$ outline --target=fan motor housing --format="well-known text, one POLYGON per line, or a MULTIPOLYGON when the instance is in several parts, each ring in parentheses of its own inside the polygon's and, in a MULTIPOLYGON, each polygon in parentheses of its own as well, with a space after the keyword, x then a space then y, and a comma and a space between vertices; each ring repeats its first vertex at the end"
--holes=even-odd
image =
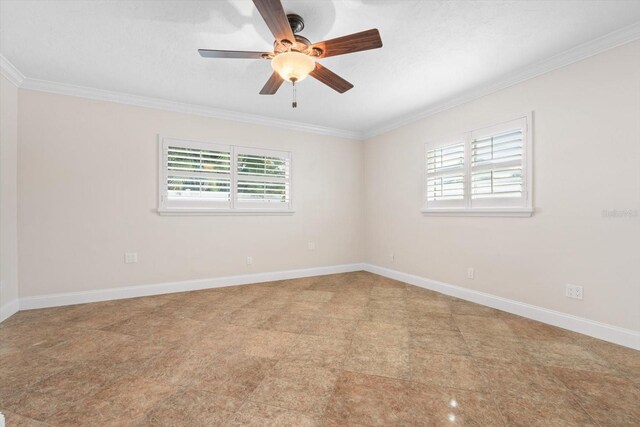
POLYGON ((287 14, 287 18, 291 28, 294 34, 301 32, 304 28, 304 22, 303 18, 299 15, 295 14, 287 14))

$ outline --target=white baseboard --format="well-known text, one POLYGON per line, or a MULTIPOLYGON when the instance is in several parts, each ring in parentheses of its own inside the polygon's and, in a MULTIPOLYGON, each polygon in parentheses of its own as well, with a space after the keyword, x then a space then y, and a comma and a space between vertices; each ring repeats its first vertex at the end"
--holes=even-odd
POLYGON ((363 269, 369 272, 469 301, 494 308, 531 319, 593 337, 634 349, 640 350, 640 332, 619 327, 532 305, 457 286, 374 265, 365 263, 363 269))
POLYGON ((0 321, 4 320, 18 311, 43 308, 138 297, 240 285, 290 279, 358 271, 363 270, 424 288, 545 323, 635 349, 640 351, 640 332, 619 327, 528 304, 489 294, 366 263, 356 263, 341 265, 232 276, 224 277, 105 289, 101 290, 57 294, 20 298, 0 307, 0 321))
POLYGON ((64 293, 20 298, 19 303, 20 310, 26 310, 86 303, 129 298, 181 292, 249 284, 306 277, 358 271, 363 270, 363 265, 359 263, 341 265, 261 273, 194 280, 114 288, 91 291, 64 293))
POLYGON ((0 307, 0 322, 1 322, 7 319, 17 312, 19 311, 19 301, 17 298, 0 307))

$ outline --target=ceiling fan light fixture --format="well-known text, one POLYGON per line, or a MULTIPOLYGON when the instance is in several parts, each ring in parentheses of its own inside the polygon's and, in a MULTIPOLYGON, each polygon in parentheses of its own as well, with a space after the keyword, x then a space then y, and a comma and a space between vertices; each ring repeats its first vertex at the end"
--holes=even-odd
POLYGON ((291 51, 278 54, 272 59, 271 64, 273 70, 277 72, 284 80, 292 82, 292 81, 299 82, 308 76, 315 68, 315 60, 308 55, 299 52, 291 51))

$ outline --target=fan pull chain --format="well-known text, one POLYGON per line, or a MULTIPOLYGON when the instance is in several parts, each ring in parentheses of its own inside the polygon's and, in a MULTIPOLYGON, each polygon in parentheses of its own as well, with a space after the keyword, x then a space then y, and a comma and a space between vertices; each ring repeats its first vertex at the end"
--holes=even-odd
POLYGON ((297 108, 297 104, 296 93, 297 90, 295 85, 296 81, 295 79, 292 80, 293 90, 293 97, 292 108, 297 108))

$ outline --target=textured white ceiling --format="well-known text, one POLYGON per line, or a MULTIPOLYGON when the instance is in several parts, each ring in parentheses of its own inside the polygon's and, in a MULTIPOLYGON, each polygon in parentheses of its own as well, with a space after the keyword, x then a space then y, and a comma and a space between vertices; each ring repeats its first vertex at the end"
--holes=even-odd
POLYGON ((323 64, 355 85, 354 89, 341 95, 311 78, 301 82, 298 91, 299 109, 290 109, 291 89, 284 85, 276 96, 259 96, 259 91, 271 73, 270 62, 262 60, 203 59, 197 54, 197 48, 240 50, 270 50, 272 36, 250 0, 166 1, 114 1, 0 0, 0 52, 27 77, 200 105, 359 132, 394 121, 496 80, 500 77, 631 24, 640 21, 640 1, 465 1, 283 0, 285 11, 303 16, 307 25, 302 34, 314 42, 372 28, 380 29, 384 45, 382 49, 324 59, 323 64))

